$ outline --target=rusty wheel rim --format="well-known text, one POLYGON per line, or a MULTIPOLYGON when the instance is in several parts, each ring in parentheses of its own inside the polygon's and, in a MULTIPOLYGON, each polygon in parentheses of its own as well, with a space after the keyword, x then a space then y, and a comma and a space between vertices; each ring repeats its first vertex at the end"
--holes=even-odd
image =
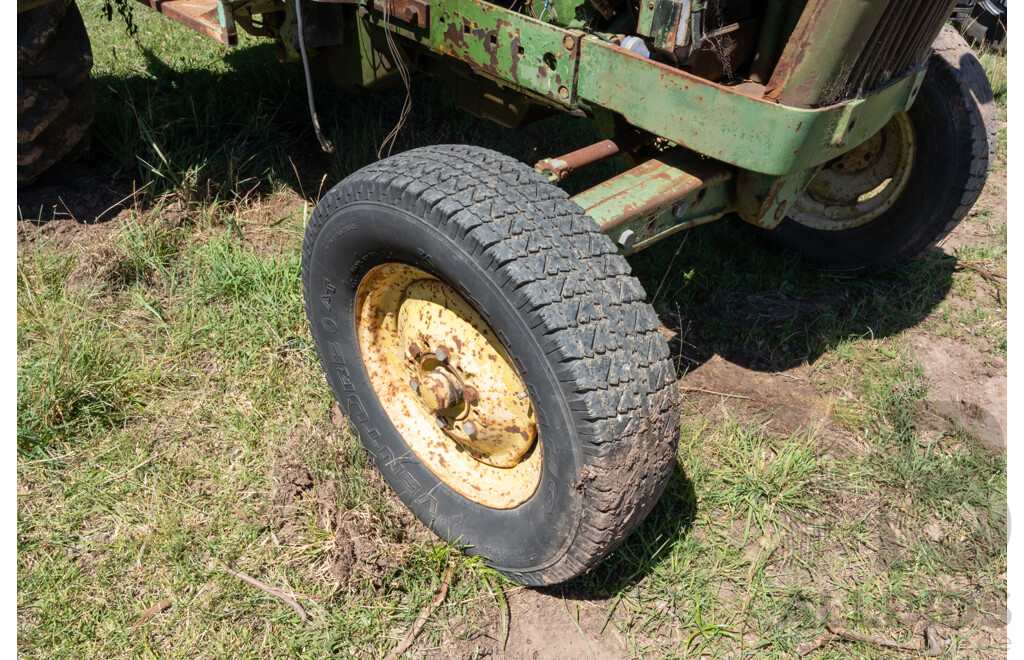
POLYGON ((913 127, 906 112, 898 112, 879 132, 848 153, 827 163, 808 185, 805 191, 788 212, 788 216, 798 223, 817 229, 829 231, 846 230, 869 223, 891 208, 907 186, 915 159, 916 145, 913 127))
POLYGON ((362 280, 357 291, 355 318, 359 349, 372 386, 389 419, 415 455, 443 482, 466 498, 485 506, 500 509, 514 508, 530 498, 540 482, 542 450, 532 402, 508 352, 482 317, 453 287, 418 268, 398 263, 389 263, 373 268, 362 280))

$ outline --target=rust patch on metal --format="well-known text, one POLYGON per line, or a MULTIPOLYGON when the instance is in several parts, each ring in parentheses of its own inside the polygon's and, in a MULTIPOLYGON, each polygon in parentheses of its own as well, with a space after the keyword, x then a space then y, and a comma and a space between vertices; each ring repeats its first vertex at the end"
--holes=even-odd
POLYGON ((653 136, 634 131, 611 139, 601 141, 559 157, 546 159, 538 162, 533 169, 538 172, 543 174, 553 181, 561 181, 575 171, 602 162, 619 154, 631 152, 654 140, 653 136))
POLYGON ((423 0, 373 0, 373 9, 380 11, 384 11, 384 2, 387 1, 390 6, 390 15, 395 19, 415 25, 422 29, 426 29, 429 24, 429 15, 430 5, 423 0))
POLYGON ((475 310, 451 286, 414 267, 398 263, 379 266, 365 276, 357 291, 356 326, 362 358, 375 393, 395 428, 413 451, 436 476, 462 495, 490 508, 509 509, 529 499, 539 484, 543 453, 530 397, 518 395, 527 389, 500 341, 475 310))

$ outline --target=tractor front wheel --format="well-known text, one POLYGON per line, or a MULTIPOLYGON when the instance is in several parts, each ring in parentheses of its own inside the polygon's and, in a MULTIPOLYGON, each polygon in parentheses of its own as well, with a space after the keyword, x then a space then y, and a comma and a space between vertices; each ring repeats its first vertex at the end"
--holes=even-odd
POLYGON ((997 122, 995 104, 986 74, 971 50, 956 30, 946 25, 936 40, 919 96, 909 111, 897 113, 881 131, 848 153, 824 165, 778 227, 765 233, 770 240, 795 251, 817 267, 835 271, 868 272, 883 270, 915 257, 944 238, 966 215, 980 195, 995 155, 997 122))
POLYGON ((303 242, 303 289, 311 331, 334 397, 356 426, 365 449, 399 498, 433 531, 520 583, 537 586, 562 582, 593 568, 632 532, 652 508, 672 472, 678 435, 677 386, 667 346, 645 293, 608 237, 562 192, 519 161, 476 147, 439 146, 413 150, 369 166, 344 179, 319 202, 303 242))

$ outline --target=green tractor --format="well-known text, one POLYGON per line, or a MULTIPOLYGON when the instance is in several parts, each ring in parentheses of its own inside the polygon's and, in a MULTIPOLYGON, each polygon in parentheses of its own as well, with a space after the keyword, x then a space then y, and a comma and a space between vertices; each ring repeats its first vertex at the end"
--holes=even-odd
MULTIPOLYGON (((308 225, 303 248, 302 282, 311 332, 334 397, 357 428, 364 446, 399 498, 431 529, 521 584, 562 583, 598 565, 641 523, 665 487, 676 459, 679 389, 659 321, 624 257, 687 229, 734 213, 819 267, 853 273, 881 270, 913 258, 940 240, 964 217, 982 191, 995 151, 995 107, 983 69, 958 33, 946 24, 957 0, 232 0, 148 0, 143 3, 226 44, 236 44, 238 29, 278 40, 280 58, 344 85, 378 90, 427 76, 443 79, 461 108, 513 128, 560 111, 593 121, 606 140, 529 165, 472 145, 428 146, 386 158, 349 175, 321 199, 308 225), (571 198, 557 183, 613 155, 626 158, 630 169, 571 198)), ((22 159, 22 82, 19 78, 19 165, 22 159)))

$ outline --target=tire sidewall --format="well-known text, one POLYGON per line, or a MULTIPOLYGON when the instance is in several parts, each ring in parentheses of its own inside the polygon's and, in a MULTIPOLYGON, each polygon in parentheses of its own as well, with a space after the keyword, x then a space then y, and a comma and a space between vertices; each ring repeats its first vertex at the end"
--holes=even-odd
MULTIPOLYGON (((468 554, 485 556, 490 566, 505 573, 530 573, 554 564, 563 556, 576 535, 583 501, 573 484, 578 482, 582 463, 581 448, 569 403, 543 348, 509 293, 496 280, 496 274, 445 232, 398 203, 380 200, 318 205, 311 223, 322 222, 310 252, 305 282, 308 315, 321 362, 336 399, 356 427, 375 465, 401 500, 423 522, 445 540, 464 547, 468 554), (402 262, 421 269, 452 285, 483 317, 499 337, 526 384, 533 403, 544 454, 540 484, 531 498, 513 509, 497 510, 472 502, 446 485, 415 455, 391 423, 375 394, 359 353, 355 323, 355 296, 361 280, 373 267, 390 262, 402 262)), ((367 199, 367 191, 344 191, 344 181, 329 196, 367 199)))

